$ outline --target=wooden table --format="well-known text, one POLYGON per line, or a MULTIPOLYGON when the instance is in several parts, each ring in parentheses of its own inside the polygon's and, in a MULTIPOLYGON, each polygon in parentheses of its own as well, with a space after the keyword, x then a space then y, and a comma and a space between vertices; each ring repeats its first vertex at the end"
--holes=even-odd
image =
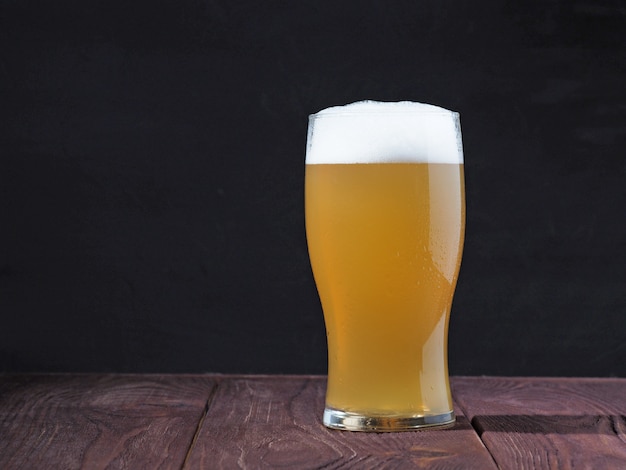
POLYGON ((321 423, 326 378, 317 376, 139 375, 0 375, 0 469, 72 469, 76 468, 185 469, 287 468, 292 469, 376 468, 509 469, 626 469, 626 379, 465 377, 453 377, 452 382, 458 417, 456 426, 451 429, 396 433, 359 433, 327 430, 321 423))

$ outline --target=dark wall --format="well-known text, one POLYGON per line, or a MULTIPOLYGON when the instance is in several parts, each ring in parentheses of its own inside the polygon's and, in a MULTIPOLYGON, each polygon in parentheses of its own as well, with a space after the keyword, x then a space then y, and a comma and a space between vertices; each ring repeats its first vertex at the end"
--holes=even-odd
POLYGON ((468 217, 465 254, 451 321, 450 366, 452 374, 565 375, 626 375, 626 210, 626 10, 621 0, 525 1, 233 1, 227 0, 137 1, 4 1, 0 3, 0 315, 0 371, 51 371, 325 373, 326 347, 322 315, 308 261, 303 220, 303 181, 307 115, 325 107, 363 99, 424 101, 460 111, 465 149, 468 217))

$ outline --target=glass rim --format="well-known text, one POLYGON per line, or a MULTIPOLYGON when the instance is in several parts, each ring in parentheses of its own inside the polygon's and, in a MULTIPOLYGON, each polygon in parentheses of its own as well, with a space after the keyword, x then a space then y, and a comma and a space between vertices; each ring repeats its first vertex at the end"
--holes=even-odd
POLYGON ((434 111, 419 111, 403 109, 403 110, 399 109, 394 111, 390 111, 386 110, 382 111, 341 111, 330 113, 323 113, 323 109, 315 113, 308 114, 308 119, 321 118, 346 117, 357 116, 363 116, 368 115, 374 117, 374 116, 395 115, 419 115, 423 116, 434 115, 451 115, 455 117, 460 117, 460 112, 450 110, 434 111))
POLYGON ((426 116, 430 115, 443 116, 452 116, 458 119, 461 113, 437 104, 428 103, 423 101, 403 100, 391 100, 387 101, 366 99, 341 105, 331 105, 323 108, 314 113, 308 114, 309 120, 314 119, 330 117, 369 116, 373 117, 388 116, 400 116, 404 115, 419 116, 426 116))

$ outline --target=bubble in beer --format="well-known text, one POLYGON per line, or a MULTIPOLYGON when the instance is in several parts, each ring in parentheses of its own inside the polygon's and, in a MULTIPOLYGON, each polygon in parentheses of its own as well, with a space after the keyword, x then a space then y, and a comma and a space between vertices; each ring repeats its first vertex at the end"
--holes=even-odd
POLYGON ((408 101, 393 102, 361 101, 352 104, 327 108, 309 117, 308 142, 306 156, 306 164, 349 163, 447 163, 460 164, 464 162, 458 113, 433 105, 408 101))

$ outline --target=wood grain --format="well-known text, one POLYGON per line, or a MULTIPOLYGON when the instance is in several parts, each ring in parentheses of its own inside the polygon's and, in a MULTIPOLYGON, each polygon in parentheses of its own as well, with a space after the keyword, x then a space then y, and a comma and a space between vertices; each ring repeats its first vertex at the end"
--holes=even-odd
POLYGON ((458 417, 456 426, 451 429, 396 433, 359 433, 328 430, 321 422, 326 380, 321 376, 127 375, 38 375, 30 376, 0 376, 0 469, 78 468, 181 469, 345 468, 520 469, 626 469, 626 379, 584 379, 455 377, 451 379, 458 417))
POLYGON ((459 404, 500 467, 520 469, 615 469, 623 470, 626 466, 626 379, 614 379, 507 378, 486 377, 462 378, 456 377, 453 383, 453 392, 459 404))
POLYGON ((188 459, 186 468, 241 469, 280 468, 314 469, 325 468, 408 468, 485 469, 496 468, 491 457, 461 412, 456 426, 452 429, 396 433, 360 433, 329 430, 322 425, 321 418, 324 405, 325 379, 321 377, 241 377, 221 380, 188 459))
POLYGON ((105 468, 162 469, 181 468, 198 424, 205 410, 206 401, 215 383, 210 377, 193 376, 84 376, 0 376, 0 469, 85 468, 94 469, 105 468))

